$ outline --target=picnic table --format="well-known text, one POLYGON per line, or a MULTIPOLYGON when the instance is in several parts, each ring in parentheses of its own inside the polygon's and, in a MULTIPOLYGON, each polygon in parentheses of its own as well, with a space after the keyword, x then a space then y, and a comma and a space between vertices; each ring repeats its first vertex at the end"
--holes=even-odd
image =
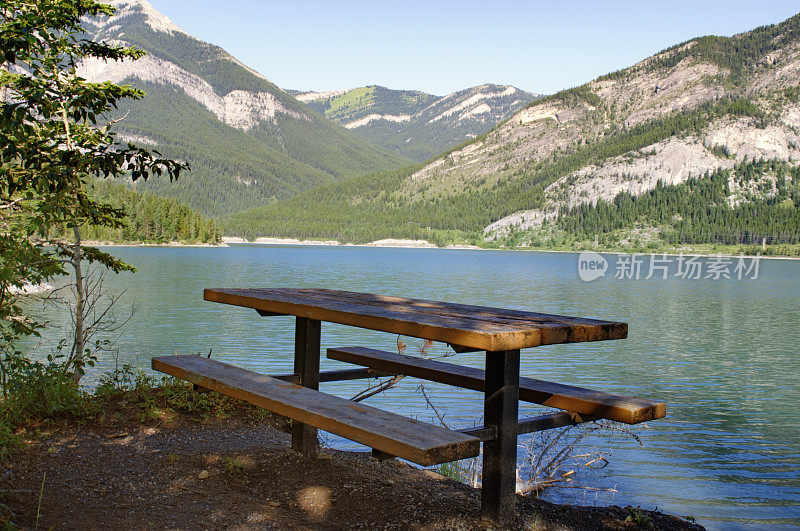
POLYGON ((204 300, 254 309, 262 316, 295 316, 294 370, 290 374, 267 376, 199 356, 165 356, 152 359, 153 369, 187 380, 200 387, 236 397, 292 419, 292 449, 306 453, 317 452, 317 429, 328 431, 371 447, 377 456, 397 456, 425 466, 478 456, 483 443, 482 512, 500 522, 514 514, 516 490, 517 437, 522 434, 599 419, 606 419, 633 424, 666 416, 666 404, 520 376, 520 349, 552 344, 621 339, 627 337, 627 323, 544 314, 523 311, 324 289, 273 288, 269 289, 205 289, 204 300), (318 391, 320 382, 365 378, 402 374, 483 392, 483 426, 452 430, 318 391), (354 364, 363 368, 320 372, 321 322, 330 322, 447 343, 457 352, 485 351, 485 369, 470 367, 359 346, 328 348, 327 357, 354 364), (518 420, 519 400, 558 408, 559 412, 518 420))

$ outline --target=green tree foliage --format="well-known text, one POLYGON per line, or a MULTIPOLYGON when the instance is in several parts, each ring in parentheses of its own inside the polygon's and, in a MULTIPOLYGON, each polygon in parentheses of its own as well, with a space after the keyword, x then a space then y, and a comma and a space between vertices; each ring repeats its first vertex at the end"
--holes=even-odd
POLYGON ((91 57, 112 61, 139 58, 142 51, 86 39, 82 27, 82 18, 113 14, 113 7, 90 0, 5 0, 0 5, 0 48, 3 54, 0 81, 2 109, 0 116, 0 200, 3 265, 0 272, 8 276, 0 280, 3 323, 3 355, 14 356, 17 337, 35 331, 35 325, 20 329, 16 324, 21 317, 10 288, 26 281, 37 281, 66 273, 65 264, 72 268, 75 283, 74 334, 70 353, 62 367, 64 373, 71 371, 76 383, 83 373, 87 352, 87 330, 83 325, 87 310, 83 263, 96 262, 117 272, 131 268, 107 253, 81 245, 81 226, 121 227, 125 211, 91 196, 88 185, 93 179, 128 175, 134 180, 146 179, 152 174, 177 178, 184 165, 130 144, 119 145, 108 116, 121 99, 140 99, 144 94, 136 89, 107 82, 90 83, 78 76, 76 70, 81 61, 91 57), (72 233, 73 243, 44 238, 53 226, 68 228, 72 233))
MULTIPOLYGON (((160 244, 172 242, 195 243, 219 243, 222 231, 214 221, 199 215, 186 204, 176 200, 157 196, 148 192, 139 192, 119 183, 108 180, 95 180, 90 184, 89 191, 93 198, 125 211, 127 215, 120 226, 116 227, 89 225, 82 226, 82 234, 85 239, 107 242, 126 243, 136 242, 160 244)), ((59 227, 53 230, 52 236, 69 237, 68 233, 59 227)))
POLYGON ((599 107, 603 106, 603 100, 589 88, 588 84, 564 90, 544 97, 529 104, 528 107, 544 103, 556 101, 560 101, 570 106, 573 106, 582 102, 595 107, 599 107))
POLYGON ((734 79, 739 79, 763 57, 800 39, 800 15, 796 15, 779 24, 759 27, 744 34, 731 37, 708 36, 697 39, 689 46, 685 43, 677 45, 656 56, 656 58, 648 63, 649 69, 671 68, 690 56, 705 60, 731 72, 734 79))

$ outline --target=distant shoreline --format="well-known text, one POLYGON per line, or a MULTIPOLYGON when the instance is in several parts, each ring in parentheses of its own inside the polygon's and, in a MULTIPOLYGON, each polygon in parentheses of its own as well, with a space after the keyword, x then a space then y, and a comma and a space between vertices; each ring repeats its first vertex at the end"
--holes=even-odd
POLYGON ((438 249, 458 249, 487 250, 487 249, 472 245, 449 245, 444 247, 440 247, 432 243, 425 240, 397 239, 383 239, 364 244, 343 243, 336 240, 301 240, 293 238, 262 237, 249 242, 243 238, 235 237, 223 237, 222 240, 225 244, 244 245, 288 245, 311 246, 333 246, 356 247, 378 247, 401 248, 438 249))
POLYGON ((81 242, 85 245, 95 247, 228 247, 227 243, 223 242, 216 243, 205 243, 199 242, 187 243, 174 241, 165 243, 125 242, 102 241, 96 240, 85 240, 81 242))
MULTIPOLYGON (((85 244, 100 247, 225 247, 245 245, 262 246, 354 247, 369 247, 419 249, 498 251, 542 252, 547 253, 579 253, 584 250, 523 248, 489 248, 472 245, 457 245, 451 244, 444 247, 440 247, 425 240, 395 239, 383 239, 364 244, 342 243, 336 240, 302 240, 291 238, 263 237, 250 241, 240 237, 223 237, 218 244, 204 243, 189 243, 173 242, 157 244, 153 243, 119 243, 104 241, 86 241, 85 244)), ((676 256, 719 256, 729 258, 737 258, 742 255, 726 253, 702 252, 697 249, 688 249, 684 252, 668 251, 639 252, 635 253, 621 250, 584 249, 602 254, 628 255, 632 254, 676 256)), ((784 260, 800 260, 800 257, 796 257, 765 255, 743 255, 747 257, 760 256, 761 259, 784 260)))
MULTIPOLYGON (((318 246, 369 247, 377 247, 452 250, 453 249, 488 251, 509 251, 559 253, 572 253, 579 254, 583 250, 520 248, 488 248, 471 245, 450 245, 443 247, 439 247, 425 240, 415 240, 395 239, 379 240, 365 244, 342 243, 335 240, 300 240, 292 238, 258 238, 253 241, 248 241, 243 238, 235 237, 223 237, 224 244, 241 245, 273 245, 318 246)), ((737 258, 741 255, 722 253, 705 253, 688 249, 684 252, 669 252, 635 253, 617 250, 601 250, 587 249, 587 250, 603 254, 627 255, 632 254, 678 256, 719 256, 729 258, 737 258)), ((792 260, 800 260, 800 257, 794 257, 763 255, 758 255, 763 259, 792 260)), ((756 255, 743 255, 747 257, 755 257, 756 255)))

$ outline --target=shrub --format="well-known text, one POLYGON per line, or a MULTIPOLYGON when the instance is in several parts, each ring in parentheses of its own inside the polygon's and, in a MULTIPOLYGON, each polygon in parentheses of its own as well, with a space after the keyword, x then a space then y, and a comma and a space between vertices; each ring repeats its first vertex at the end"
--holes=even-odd
POLYGON ((57 356, 49 355, 46 362, 32 361, 27 357, 18 354, 6 357, 2 364, 3 396, 2 408, 11 422, 17 422, 29 418, 43 419, 61 415, 78 413, 82 409, 83 393, 63 364, 58 362, 57 356))

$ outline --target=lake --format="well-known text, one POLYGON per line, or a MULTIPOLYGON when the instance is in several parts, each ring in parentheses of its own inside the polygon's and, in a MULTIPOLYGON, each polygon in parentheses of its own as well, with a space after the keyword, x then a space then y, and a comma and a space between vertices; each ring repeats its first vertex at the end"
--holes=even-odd
MULTIPOLYGON (((729 263, 709 258, 694 261, 702 273, 686 275, 687 265, 676 257, 641 257, 640 272, 628 256, 602 255, 608 269, 594 281, 580 280, 578 254, 562 253, 341 247, 235 246, 223 248, 118 247, 110 251, 138 268, 137 274, 108 275, 107 287, 127 290, 124 300, 141 305, 117 341, 118 361, 149 368, 149 358, 160 354, 212 352, 213 358, 267 373, 292 372, 294 320, 287 317, 262 318, 251 310, 201 301, 204 287, 320 287, 511 308, 629 322, 629 336, 627 340, 539 347, 522 351, 522 375, 666 401, 668 417, 633 429, 643 446, 626 434, 610 431, 585 441, 592 448, 611 453, 603 470, 580 469, 577 483, 586 488, 563 488, 545 492, 545 498, 558 502, 630 505, 691 517, 711 528, 794 527, 800 525, 800 421, 796 412, 800 396, 800 261, 762 260, 737 270, 737 259, 729 263)), ((425 389, 448 423, 459 428, 481 421, 482 395, 428 383, 425 389)), ((406 378, 399 387, 366 402, 431 421, 435 416, 417 389, 419 381, 406 378)), ((323 323, 322 347, 356 345, 395 349, 396 336, 323 323)), ((363 381, 322 385, 342 396, 351 396, 366 386, 363 381)), ((481 367, 484 361, 481 352, 450 357, 447 361, 481 367)), ((328 445, 355 449, 355 444, 329 436, 328 445)), ((104 356, 97 371, 113 369, 114 357, 104 356)), ((415 353, 420 340, 407 339, 407 353, 415 353)), ((322 369, 347 367, 323 358, 322 369)), ((445 345, 435 345, 434 355, 449 353, 445 345)), ((97 379, 96 370, 87 376, 88 385, 97 379)), ((521 404, 522 415, 536 411, 521 404)))

